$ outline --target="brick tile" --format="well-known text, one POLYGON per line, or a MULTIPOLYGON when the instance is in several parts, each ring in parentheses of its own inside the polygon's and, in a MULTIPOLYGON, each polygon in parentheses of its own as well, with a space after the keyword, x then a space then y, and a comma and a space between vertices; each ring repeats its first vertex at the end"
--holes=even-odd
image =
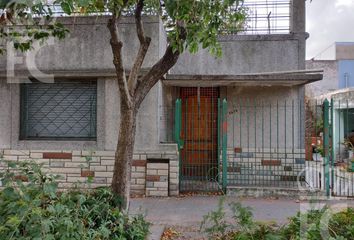
POLYGON ((146 165, 146 160, 133 160, 132 162, 132 166, 134 166, 145 167, 146 165))
POLYGON ((234 150, 235 153, 242 153, 242 148, 238 147, 235 147, 234 150))
POLYGON ((160 181, 160 176, 158 175, 147 175, 146 177, 146 181, 152 181, 153 182, 160 181))
POLYGON ((72 159, 72 153, 68 153, 54 152, 44 152, 43 154, 43 158, 48 159, 72 159))
POLYGON ((93 171, 86 170, 82 170, 81 173, 81 177, 94 177, 95 176, 95 172, 93 171))
POLYGON ((262 160, 262 165, 265 166, 281 166, 281 160, 262 160))

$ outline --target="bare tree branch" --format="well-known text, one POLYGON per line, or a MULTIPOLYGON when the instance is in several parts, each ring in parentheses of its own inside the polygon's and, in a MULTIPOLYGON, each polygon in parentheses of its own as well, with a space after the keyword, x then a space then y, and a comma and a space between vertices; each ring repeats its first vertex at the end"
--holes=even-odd
POLYGON ((142 12, 144 5, 144 0, 139 0, 136 7, 135 12, 135 19, 137 35, 140 43, 139 51, 138 52, 134 63, 129 75, 128 84, 130 92, 132 95, 134 94, 138 79, 138 75, 144 60, 149 47, 150 46, 151 38, 145 36, 142 20, 141 18, 142 12))
MULTIPOLYGON (((172 46, 170 44, 166 49, 164 54, 162 58, 155 64, 153 66, 144 76, 139 79, 134 95, 134 99, 136 107, 139 108, 143 100, 150 90, 176 63, 181 53, 177 50, 173 50, 172 46)), ((177 25, 180 36, 180 41, 184 41, 187 35, 186 30, 182 21, 178 22, 177 21, 177 25)))
POLYGON ((125 70, 123 66, 122 51, 123 43, 119 40, 119 36, 117 26, 117 21, 119 18, 114 14, 111 19, 109 19, 107 26, 110 32, 111 38, 110 42, 113 54, 113 63, 115 67, 118 83, 120 94, 121 94, 122 104, 124 104, 129 108, 132 106, 131 95, 130 95, 126 77, 125 70))
POLYGON ((135 104, 138 108, 147 94, 150 90, 168 71, 168 70, 174 66, 178 59, 180 54, 178 51, 173 51, 172 47, 168 46, 163 57, 151 68, 147 74, 142 77, 138 83, 136 90, 135 97, 135 104))

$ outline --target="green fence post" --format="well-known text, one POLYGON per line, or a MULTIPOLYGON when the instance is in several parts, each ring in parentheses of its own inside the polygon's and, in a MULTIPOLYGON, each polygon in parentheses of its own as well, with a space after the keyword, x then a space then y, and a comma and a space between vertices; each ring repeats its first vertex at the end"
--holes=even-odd
POLYGON ((329 161, 329 101, 326 99, 325 98, 323 105, 323 111, 324 117, 323 115, 324 123, 324 132, 323 139, 324 157, 324 178, 326 194, 327 197, 330 197, 330 188, 329 161))
POLYGON ((178 178, 179 180, 179 188, 181 185, 181 174, 182 170, 181 157, 181 151, 180 153, 181 147, 181 142, 180 135, 181 137, 182 118, 182 109, 181 105, 182 101, 181 99, 177 99, 175 105, 175 134, 174 132, 175 138, 175 142, 177 143, 178 151, 178 156, 179 174, 178 178))
POLYGON ((222 103, 222 184, 223 190, 226 194, 227 182, 227 102, 225 98, 222 103))
POLYGON ((175 134, 174 132, 175 137, 175 141, 178 145, 178 148, 181 148, 180 147, 180 141, 181 123, 181 99, 177 99, 175 105, 175 134))
MULTIPOLYGON (((217 106, 218 111, 217 120, 217 153, 218 171, 219 175, 220 174, 220 170, 221 156, 220 158, 221 152, 221 140, 222 142, 221 135, 221 127, 220 129, 221 124, 222 112, 220 99, 218 97, 217 106)), ((219 179, 219 184, 220 182, 220 177, 219 179)), ((222 182, 221 183, 222 185, 222 182)))
POLYGON ((334 165, 336 161, 336 156, 335 151, 336 153, 335 134, 335 130, 334 113, 334 101, 332 97, 331 102, 331 139, 332 139, 331 144, 331 180, 332 192, 333 194, 335 180, 334 167, 334 165))

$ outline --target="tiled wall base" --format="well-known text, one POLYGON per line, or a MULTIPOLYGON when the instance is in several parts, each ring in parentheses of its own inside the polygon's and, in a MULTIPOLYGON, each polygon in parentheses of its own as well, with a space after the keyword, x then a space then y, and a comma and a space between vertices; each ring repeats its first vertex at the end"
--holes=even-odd
MULTIPOLYGON (((103 186, 110 186, 113 175, 114 159, 115 151, 60 151, 38 150, 0 150, 0 155, 4 160, 15 161, 33 160, 38 163, 43 164, 44 171, 60 176, 59 183, 59 187, 63 189, 67 189, 72 187, 80 182, 80 187, 87 188, 93 188, 103 186), (87 183, 89 178, 92 183, 87 183)), ((178 187, 178 152, 162 153, 145 153, 134 153, 132 164, 131 183, 131 194, 134 196, 176 196, 179 194, 178 187), (158 160, 162 159, 167 163, 149 163, 150 159, 158 160), (152 182, 151 179, 153 176, 157 177, 152 182), (153 169, 157 174, 151 174, 153 169)), ((0 166, 0 171, 4 167, 0 166)))

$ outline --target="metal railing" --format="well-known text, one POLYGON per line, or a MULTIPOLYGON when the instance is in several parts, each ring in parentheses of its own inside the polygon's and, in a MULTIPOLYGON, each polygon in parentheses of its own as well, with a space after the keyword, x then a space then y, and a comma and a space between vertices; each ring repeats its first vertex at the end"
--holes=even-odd
POLYGON ((227 185, 230 187, 266 187, 297 188, 299 183, 305 186, 305 179, 303 171, 305 167, 305 151, 302 139, 304 131, 303 118, 303 102, 296 100, 288 100, 265 102, 260 100, 248 99, 240 99, 236 101, 229 102, 227 122, 227 140, 228 144, 227 153, 227 185))
MULTIPOLYGON (((192 162, 197 159, 198 163, 217 170, 212 177, 203 170, 200 176, 203 181, 199 181, 199 185, 194 185, 194 180, 181 177, 180 180, 188 180, 184 187, 196 190, 201 189, 211 191, 211 190, 238 187, 271 187, 321 192, 329 196, 354 197, 354 99, 343 98, 344 100, 315 100, 303 102, 302 100, 274 100, 267 102, 262 99, 246 99, 218 100, 217 107, 217 112, 213 114, 210 109, 206 109, 208 102, 203 103, 196 100, 189 102, 178 101, 176 106, 174 126, 166 127, 175 131, 175 140, 183 151, 187 150, 192 162), (196 138, 204 137, 204 142, 197 141, 199 145, 192 144, 188 148, 185 133, 190 132, 196 138), (207 131, 217 128, 217 140, 211 140, 213 144, 209 144, 207 138, 207 131), (217 159, 217 166, 205 155, 213 145, 216 150, 211 149, 212 153, 218 152, 212 159, 217 159), (192 117, 184 125, 182 119, 186 120, 186 113, 192 117), (217 125, 215 124, 212 116, 217 117, 217 125), (200 112, 204 114, 204 118, 199 116, 200 112), (186 109, 194 109, 185 113, 186 109)), ((188 169, 193 173, 193 169, 188 169)))
POLYGON ((247 22, 243 33, 248 34, 288 34, 290 31, 290 6, 291 8, 290 0, 275 0, 271 1, 263 0, 245 0, 244 7, 248 8, 248 13, 247 22))
MULTIPOLYGON (((243 6, 246 10, 247 16, 245 22, 226 30, 221 31, 221 34, 238 34, 242 35, 247 34, 253 35, 254 34, 288 34, 290 31, 290 16, 291 0, 245 0, 243 6)), ((101 16, 106 15, 110 15, 112 14, 108 11, 86 14, 75 12, 71 15, 75 16, 92 15, 97 15, 101 16)), ((58 17, 63 16, 67 16, 62 10, 60 6, 54 6, 53 9, 54 16, 58 17)), ((155 11, 149 9, 144 11, 146 15, 156 15, 155 11)), ((133 13, 133 11, 127 11, 123 14, 130 17, 133 13)), ((230 9, 233 10, 238 10, 236 5, 230 9)))
POLYGON ((312 188, 317 188, 323 190, 327 196, 354 197, 354 158, 353 154, 354 148, 354 99, 345 98, 341 100, 315 100, 310 102, 307 119, 307 131, 306 142, 308 155, 312 154, 311 161, 308 162, 306 173, 307 181, 312 188))

